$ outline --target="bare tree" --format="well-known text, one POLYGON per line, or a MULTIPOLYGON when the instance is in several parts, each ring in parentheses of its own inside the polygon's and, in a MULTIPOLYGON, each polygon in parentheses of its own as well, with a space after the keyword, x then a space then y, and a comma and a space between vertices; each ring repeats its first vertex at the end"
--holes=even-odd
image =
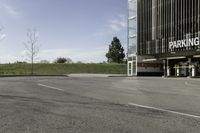
POLYGON ((39 47, 38 42, 38 33, 36 29, 28 29, 27 32, 27 40, 24 44, 24 45, 26 49, 26 54, 28 59, 27 59, 30 63, 31 61, 31 75, 35 74, 34 73, 34 64, 36 59, 39 52, 40 45, 39 47))

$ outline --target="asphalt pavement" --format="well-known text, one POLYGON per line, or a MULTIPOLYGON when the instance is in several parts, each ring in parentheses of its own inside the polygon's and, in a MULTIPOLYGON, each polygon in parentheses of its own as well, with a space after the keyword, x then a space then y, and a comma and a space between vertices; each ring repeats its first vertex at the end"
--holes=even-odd
POLYGON ((0 78, 0 133, 200 133, 200 79, 176 78, 144 77, 124 78, 126 77, 92 77, 88 76, 84 77, 74 76, 76 77, 14 77, 0 78))

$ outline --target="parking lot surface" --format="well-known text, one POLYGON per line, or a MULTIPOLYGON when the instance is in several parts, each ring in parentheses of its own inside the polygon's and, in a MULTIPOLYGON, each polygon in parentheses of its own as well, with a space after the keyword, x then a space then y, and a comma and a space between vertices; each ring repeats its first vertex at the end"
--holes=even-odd
POLYGON ((0 132, 3 133, 199 133, 200 129, 200 79, 190 79, 184 78, 178 79, 172 78, 168 79, 151 77, 138 77, 132 78, 118 77, 13 77, 7 78, 0 78, 0 132))

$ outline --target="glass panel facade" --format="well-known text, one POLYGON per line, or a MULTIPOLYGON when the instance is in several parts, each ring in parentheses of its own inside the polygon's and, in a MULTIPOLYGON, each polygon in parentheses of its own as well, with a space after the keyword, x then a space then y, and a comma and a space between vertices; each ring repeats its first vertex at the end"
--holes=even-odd
POLYGON ((137 0, 128 0, 128 58, 129 64, 131 61, 133 65, 132 66, 128 65, 128 75, 130 76, 137 75, 137 56, 136 58, 137 50, 137 0), (130 70, 131 68, 132 75, 130 75, 130 70))
POLYGON ((200 48, 198 46, 186 47, 181 48, 177 48, 169 49, 169 43, 174 42, 180 40, 186 40, 192 38, 199 37, 200 33, 200 0, 137 0, 137 7, 138 13, 137 11, 138 31, 137 37, 138 45, 137 44, 138 51, 138 55, 152 55, 159 58, 161 54, 162 55, 169 56, 172 52, 184 54, 185 51, 193 51, 200 48))
POLYGON ((129 0, 128 3, 129 10, 128 21, 128 56, 133 56, 133 55, 135 56, 137 52, 137 0, 129 0))

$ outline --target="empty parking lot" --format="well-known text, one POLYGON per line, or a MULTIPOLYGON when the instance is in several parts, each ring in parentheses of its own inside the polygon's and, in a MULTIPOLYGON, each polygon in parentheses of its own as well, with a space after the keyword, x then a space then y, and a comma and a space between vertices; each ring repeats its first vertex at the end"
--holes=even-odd
POLYGON ((133 78, 79 77, 12 77, 10 78, 0 78, 0 132, 13 133, 13 132, 24 133, 84 133, 131 133, 135 132, 140 133, 175 133, 179 132, 184 133, 198 133, 200 129, 200 84, 199 79, 186 79, 188 78, 176 79, 150 78, 140 77, 142 78, 133 78))

